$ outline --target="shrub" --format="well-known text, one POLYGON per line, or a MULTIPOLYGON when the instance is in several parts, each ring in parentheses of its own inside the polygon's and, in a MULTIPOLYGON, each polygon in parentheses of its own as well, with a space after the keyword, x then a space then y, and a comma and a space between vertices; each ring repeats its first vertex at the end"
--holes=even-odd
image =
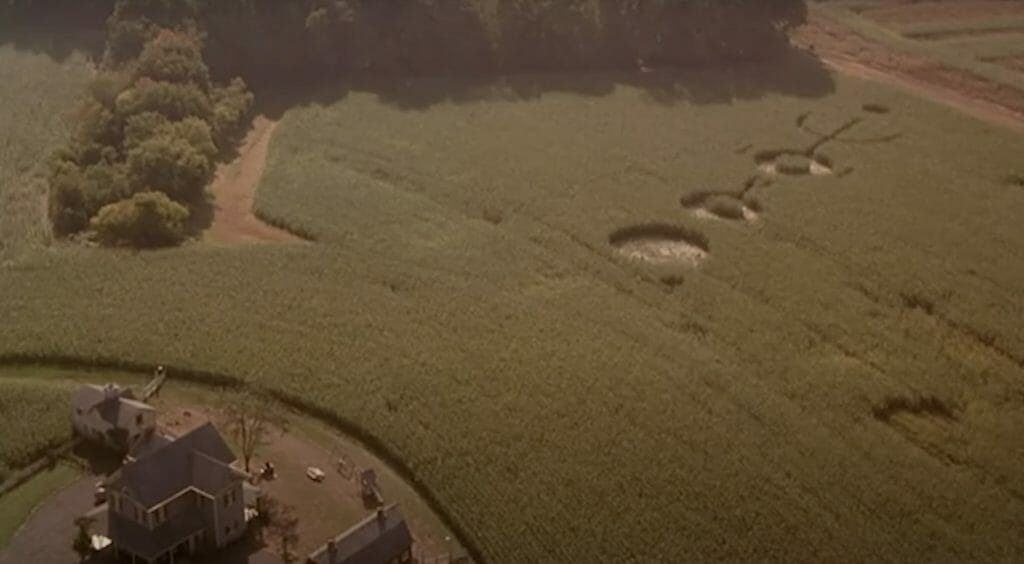
POLYGON ((197 202, 201 197, 207 184, 213 179, 213 165, 210 159, 192 145, 188 139, 174 134, 164 133, 157 135, 142 142, 128 153, 128 165, 131 182, 134 186, 157 187, 173 199, 182 202, 197 202))
POLYGON ((173 201, 161 192, 149 191, 136 194, 131 198, 103 207, 90 223, 91 227, 96 233, 98 240, 106 244, 113 245, 127 244, 138 247, 161 247, 179 244, 185 237, 185 223, 189 216, 188 210, 183 206, 173 201))

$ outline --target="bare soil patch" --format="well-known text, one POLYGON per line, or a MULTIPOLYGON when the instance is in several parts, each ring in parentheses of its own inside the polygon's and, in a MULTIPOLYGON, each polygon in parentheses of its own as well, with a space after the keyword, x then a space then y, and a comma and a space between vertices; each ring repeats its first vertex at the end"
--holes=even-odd
POLYGON ((861 78, 886 83, 907 91, 948 105, 987 121, 1024 131, 1024 92, 1010 86, 985 79, 965 70, 952 68, 918 56, 896 52, 885 46, 869 40, 848 29, 840 23, 819 14, 809 14, 808 23, 793 33, 793 40, 796 45, 813 51, 827 64, 838 71, 861 78))
POLYGON ((214 197, 214 215, 212 224, 205 234, 207 240, 223 243, 280 243, 297 242, 303 240, 287 231, 266 224, 252 213, 254 197, 265 167, 269 144, 277 123, 259 115, 239 148, 237 159, 219 166, 211 190, 214 197))
POLYGON ((894 0, 881 7, 869 8, 860 12, 863 16, 883 24, 896 24, 915 23, 965 19, 989 16, 1024 14, 1024 4, 1018 1, 996 0, 977 1, 959 0, 920 2, 894 0))

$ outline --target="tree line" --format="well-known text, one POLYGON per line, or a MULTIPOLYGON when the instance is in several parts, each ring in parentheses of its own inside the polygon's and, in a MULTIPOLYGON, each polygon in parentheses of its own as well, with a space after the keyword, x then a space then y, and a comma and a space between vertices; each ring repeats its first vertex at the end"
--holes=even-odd
POLYGON ((106 40, 99 77, 93 82, 76 118, 77 128, 68 148, 55 158, 50 207, 55 230, 62 235, 94 230, 102 241, 150 245, 174 244, 185 237, 184 225, 193 208, 201 202, 218 155, 227 150, 246 121, 253 101, 246 84, 308 83, 359 75, 485 74, 544 71, 702 65, 765 59, 782 52, 788 44, 787 31, 807 16, 803 0, 0 0, 0 29, 72 28, 105 22, 106 40))

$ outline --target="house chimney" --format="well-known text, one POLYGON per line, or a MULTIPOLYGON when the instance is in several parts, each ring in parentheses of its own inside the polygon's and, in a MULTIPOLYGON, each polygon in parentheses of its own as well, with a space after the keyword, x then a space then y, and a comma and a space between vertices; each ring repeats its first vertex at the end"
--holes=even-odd
POLYGON ((333 564, 335 557, 337 554, 337 548, 336 541, 333 539, 328 540, 326 545, 329 558, 328 561, 333 564))
POLYGON ((384 508, 378 507, 376 511, 376 515, 378 524, 381 529, 385 528, 386 521, 386 517, 385 513, 384 508))

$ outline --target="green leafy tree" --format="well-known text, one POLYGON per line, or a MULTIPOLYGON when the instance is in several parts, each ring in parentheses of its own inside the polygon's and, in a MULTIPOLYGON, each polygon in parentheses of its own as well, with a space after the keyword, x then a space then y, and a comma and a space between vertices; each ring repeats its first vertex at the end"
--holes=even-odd
POLYGON ((173 199, 180 202, 194 203, 200 201, 207 185, 213 179, 213 165, 211 160, 182 136, 167 134, 159 134, 142 142, 128 153, 128 165, 130 178, 133 186, 157 187, 173 199))
POLYGON ((141 78, 134 85, 119 95, 116 102, 117 114, 125 118, 147 112, 156 112, 173 121, 191 117, 209 119, 212 113, 212 105, 209 97, 198 85, 187 83, 174 83, 141 78))
POLYGON ((190 215, 187 208, 169 199, 164 193, 155 191, 137 193, 131 198, 103 207, 91 221, 90 224, 100 242, 109 245, 128 245, 141 248, 161 247, 177 245, 185 239, 185 223, 190 215))
POLYGON ((235 78, 226 86, 213 89, 211 95, 214 105, 213 115, 210 123, 214 137, 219 146, 224 147, 230 145, 237 135, 241 132, 243 125, 247 122, 253 107, 254 97, 241 78, 235 78))
POLYGON ((208 91, 210 86, 210 76, 197 41, 185 33, 166 30, 159 31, 157 36, 146 44, 136 63, 136 78, 144 77, 160 82, 189 83, 199 86, 203 91, 208 91))

